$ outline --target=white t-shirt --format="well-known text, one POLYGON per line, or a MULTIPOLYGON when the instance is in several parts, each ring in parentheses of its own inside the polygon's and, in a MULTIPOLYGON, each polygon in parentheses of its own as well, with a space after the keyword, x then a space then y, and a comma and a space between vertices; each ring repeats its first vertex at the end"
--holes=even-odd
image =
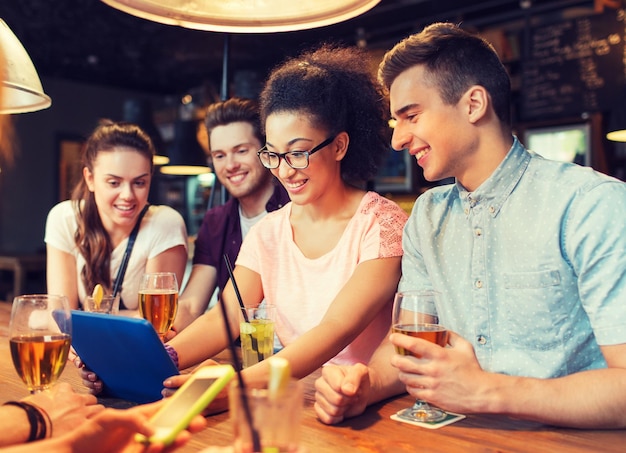
POLYGON ((264 211, 254 217, 248 218, 244 216, 240 205, 238 208, 239 212, 240 224, 242 235, 242 240, 246 236, 252 226, 256 224, 260 220, 267 215, 268 211, 264 211))
MULTIPOLYGON (((169 206, 157 206, 151 205, 144 216, 134 245, 130 257, 123 282, 121 295, 126 308, 133 310, 138 308, 138 291, 141 277, 145 270, 148 260, 173 247, 180 245, 187 247, 187 233, 183 218, 179 213, 169 206)), ((53 207, 49 213, 47 219, 44 239, 46 243, 60 250, 73 255, 76 261, 79 300, 82 301, 91 290, 84 288, 80 274, 85 262, 84 258, 79 252, 74 241, 74 235, 77 228, 77 224, 72 201, 66 200, 53 207)), ((111 257, 111 278, 113 283, 116 276, 128 243, 128 239, 124 239, 113 251, 111 257)))

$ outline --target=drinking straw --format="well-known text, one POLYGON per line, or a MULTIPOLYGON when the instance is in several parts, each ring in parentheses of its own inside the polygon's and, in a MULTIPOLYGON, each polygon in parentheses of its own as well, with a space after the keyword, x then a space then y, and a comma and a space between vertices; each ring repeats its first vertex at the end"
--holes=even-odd
MULTIPOLYGON (((236 294, 237 299, 239 303, 245 322, 249 324, 249 318, 247 314, 247 310, 243 302, 242 298, 235 280, 233 274, 233 270, 232 265, 229 258, 225 253, 223 257, 226 264, 227 269, 236 294)), ((256 338, 253 334, 250 334, 250 337, 253 351, 256 351, 257 359, 257 363, 263 360, 262 354, 259 350, 258 346, 258 342, 256 338)))
POLYGON ((231 280, 233 284, 234 289, 246 323, 249 323, 249 319, 248 317, 246 308, 243 302, 237 285, 235 280, 233 276, 233 271, 231 263, 229 258, 227 254, 223 255, 229 275, 231 280))
MULTIPOLYGON (((261 448, 259 436, 253 424, 252 416, 247 397, 245 384, 241 373, 242 367, 236 352, 234 344, 234 340, 229 322, 225 303, 222 297, 219 298, 227 335, 229 348, 233 359, 234 365, 238 379, 241 403, 243 408, 246 419, 250 427, 253 447, 253 452, 261 452, 261 448)), ((240 306, 244 307, 232 270, 228 257, 225 253, 224 260, 226 261, 230 279, 234 287, 240 306)))

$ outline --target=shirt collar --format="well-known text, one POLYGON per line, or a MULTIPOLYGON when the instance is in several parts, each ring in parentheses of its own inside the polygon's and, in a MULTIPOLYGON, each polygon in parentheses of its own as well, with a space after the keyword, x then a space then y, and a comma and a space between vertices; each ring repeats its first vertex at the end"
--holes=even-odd
POLYGON ((456 186, 465 208, 466 212, 480 204, 487 205, 491 215, 495 217, 521 178, 529 164, 531 157, 530 153, 523 147, 515 136, 513 144, 504 159, 488 179, 481 184, 475 191, 469 192, 457 181, 456 186))

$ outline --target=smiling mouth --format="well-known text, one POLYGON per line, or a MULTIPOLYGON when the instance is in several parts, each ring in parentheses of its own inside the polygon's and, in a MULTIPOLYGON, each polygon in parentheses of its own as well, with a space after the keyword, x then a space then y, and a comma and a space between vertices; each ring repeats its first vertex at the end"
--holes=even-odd
POLYGON ((228 177, 228 180, 235 184, 239 183, 245 179, 246 175, 245 173, 241 173, 239 174, 233 175, 228 177))
POLYGON ((415 156, 418 161, 423 157, 431 151, 430 147, 423 149, 417 153, 416 152, 415 156))
POLYGON ((305 184, 307 180, 300 180, 302 181, 295 182, 291 182, 283 181, 284 186, 288 189, 297 189, 301 187, 305 184))

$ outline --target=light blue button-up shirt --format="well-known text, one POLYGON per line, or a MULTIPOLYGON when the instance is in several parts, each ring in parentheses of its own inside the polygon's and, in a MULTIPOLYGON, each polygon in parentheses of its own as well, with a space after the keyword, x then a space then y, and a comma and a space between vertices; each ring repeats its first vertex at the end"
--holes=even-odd
POLYGON ((598 345, 626 344, 626 184, 585 167, 547 160, 527 150, 515 139, 512 149, 490 178, 473 192, 468 192, 458 183, 431 189, 418 198, 404 231, 401 290, 432 288, 443 294, 438 305, 440 322, 472 343, 481 366, 488 371, 543 378, 562 376, 582 370, 607 367, 598 345))

